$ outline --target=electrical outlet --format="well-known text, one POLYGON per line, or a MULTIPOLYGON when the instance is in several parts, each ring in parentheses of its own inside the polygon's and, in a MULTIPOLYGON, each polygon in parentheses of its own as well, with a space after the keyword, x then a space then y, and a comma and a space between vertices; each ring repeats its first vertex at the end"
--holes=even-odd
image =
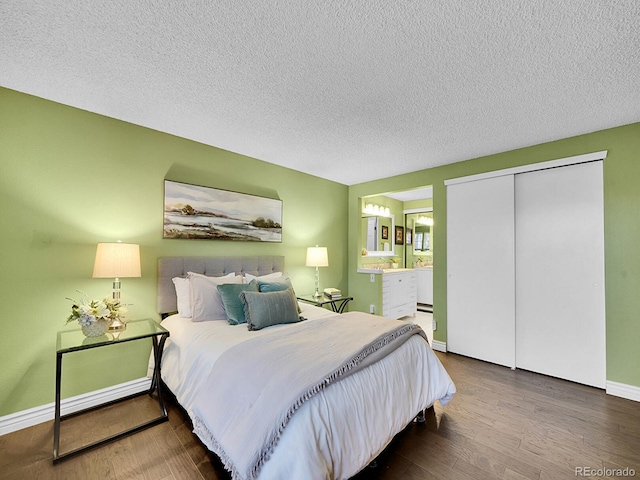
POLYGON ((432 319, 432 329, 434 332, 437 328, 436 320, 434 319, 432 319))
POLYGON ((375 306, 374 304, 370 304, 370 312, 371 314, 375 314, 375 306))
POLYGON ((370 274, 370 281, 371 283, 375 283, 375 274, 371 273, 373 274, 370 274))

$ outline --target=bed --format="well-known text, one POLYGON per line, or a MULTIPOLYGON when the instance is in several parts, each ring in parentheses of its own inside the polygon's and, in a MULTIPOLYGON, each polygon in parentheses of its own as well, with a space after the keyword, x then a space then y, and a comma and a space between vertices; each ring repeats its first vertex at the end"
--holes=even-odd
MULTIPOLYGON (((158 311, 164 318, 161 324, 171 332, 164 350, 161 369, 163 382, 191 418, 195 432, 207 448, 217 454, 235 479, 348 479, 370 464, 384 449, 396 434, 437 400, 444 406, 455 393, 455 386, 418 327, 410 323, 357 312, 339 314, 301 302, 295 304, 302 321, 249 330, 245 324, 232 325, 226 320, 194 321, 179 314, 174 280, 196 275, 214 278, 266 279, 264 285, 285 271, 283 256, 258 256, 254 257, 168 257, 158 259, 158 311), (334 344, 345 344, 357 354, 343 362, 331 363, 334 344), (258 351, 266 347, 264 360, 257 360, 258 351), (322 367, 329 370, 311 383, 322 367), (296 386, 298 376, 302 378, 303 390, 296 386)), ((270 294, 243 293, 246 314, 250 314, 250 299, 282 299, 286 293, 270 294)), ((256 325, 254 318, 247 318, 249 328, 256 325)))

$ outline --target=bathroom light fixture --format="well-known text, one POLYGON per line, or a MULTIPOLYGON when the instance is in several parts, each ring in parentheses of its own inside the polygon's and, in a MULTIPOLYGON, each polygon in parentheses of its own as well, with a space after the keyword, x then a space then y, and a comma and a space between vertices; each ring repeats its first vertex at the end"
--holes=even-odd
POLYGON ((389 217, 391 216, 389 207, 382 206, 370 203, 368 203, 363 205, 362 213, 368 215, 384 216, 389 217))
POLYGON ((316 298, 318 298, 322 295, 319 292, 319 267, 328 267, 328 255, 326 247, 320 247, 319 248, 317 244, 315 247, 307 247, 306 266, 315 267, 316 271, 315 276, 315 293, 312 295, 316 298))

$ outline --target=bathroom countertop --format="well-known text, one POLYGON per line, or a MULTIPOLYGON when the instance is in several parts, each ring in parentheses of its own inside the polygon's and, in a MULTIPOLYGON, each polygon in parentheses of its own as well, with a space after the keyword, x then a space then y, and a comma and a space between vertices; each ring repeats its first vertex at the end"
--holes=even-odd
POLYGON ((386 274, 393 273, 403 272, 413 270, 412 268, 387 268, 383 269, 377 268, 358 268, 357 273, 379 274, 386 273, 386 274))

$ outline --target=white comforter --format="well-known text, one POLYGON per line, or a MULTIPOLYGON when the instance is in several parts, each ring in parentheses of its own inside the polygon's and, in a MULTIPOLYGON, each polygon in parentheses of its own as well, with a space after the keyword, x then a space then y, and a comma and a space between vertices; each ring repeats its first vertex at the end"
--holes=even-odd
MULTIPOLYGON (((330 386, 305 402, 295 414, 285 429, 272 456, 260 471, 259 480, 294 479, 347 479, 354 475, 381 453, 396 433, 403 429, 419 411, 439 400, 443 404, 447 403, 455 391, 455 386, 435 355, 422 338, 416 335, 384 359, 330 386)), ((231 326, 225 321, 194 322, 175 315, 161 322, 171 333, 165 348, 162 364, 162 378, 192 419, 194 401, 217 358, 229 347, 273 329, 291 327, 287 325, 272 326, 268 329, 249 332, 245 325, 231 326)), ((335 314, 327 310, 300 303, 304 316, 311 320, 335 314)))

